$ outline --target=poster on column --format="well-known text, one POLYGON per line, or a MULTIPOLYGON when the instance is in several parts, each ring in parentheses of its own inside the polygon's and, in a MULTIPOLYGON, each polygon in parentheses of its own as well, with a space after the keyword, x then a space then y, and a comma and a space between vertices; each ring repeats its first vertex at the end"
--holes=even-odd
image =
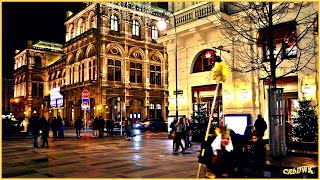
POLYGON ((82 110, 84 110, 89 111, 90 109, 90 99, 88 98, 82 98, 82 110))

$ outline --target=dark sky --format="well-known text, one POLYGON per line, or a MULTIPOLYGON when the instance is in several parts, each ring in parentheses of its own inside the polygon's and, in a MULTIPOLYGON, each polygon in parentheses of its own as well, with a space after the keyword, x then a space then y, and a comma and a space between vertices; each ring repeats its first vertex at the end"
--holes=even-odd
MULTIPOLYGON (((53 2, 43 3, 25 3, 7 2, 3 2, 2 5, 2 71, 2 77, 13 78, 12 74, 13 72, 14 58, 14 51, 17 49, 22 50, 26 48, 27 40, 31 40, 34 42, 41 40, 63 44, 65 43, 65 34, 66 32, 64 24, 66 17, 66 11, 71 11, 75 13, 84 7, 86 3, 57 3, 53 2)), ((159 7, 167 9, 167 3, 158 3, 159 7)))

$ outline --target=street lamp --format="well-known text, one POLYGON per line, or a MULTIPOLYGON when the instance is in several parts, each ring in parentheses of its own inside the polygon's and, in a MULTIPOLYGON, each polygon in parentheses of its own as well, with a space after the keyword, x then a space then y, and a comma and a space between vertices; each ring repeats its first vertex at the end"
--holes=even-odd
MULTIPOLYGON (((173 21, 175 40, 175 80, 176 78, 175 90, 176 108, 176 118, 178 121, 178 92, 177 94, 178 88, 178 71, 177 67, 178 55, 177 36, 176 25, 176 18, 173 12, 167 11, 169 13, 173 16, 173 21)), ((166 17, 164 12, 163 15, 163 16, 157 24, 158 28, 163 31, 164 30, 168 27, 167 26, 166 20, 168 19, 167 15, 166 17)))

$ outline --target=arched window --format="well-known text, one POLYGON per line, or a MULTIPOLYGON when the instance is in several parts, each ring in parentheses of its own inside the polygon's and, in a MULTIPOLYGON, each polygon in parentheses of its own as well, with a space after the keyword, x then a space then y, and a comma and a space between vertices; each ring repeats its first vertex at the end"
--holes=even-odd
POLYGON ((132 35, 135 36, 140 36, 140 27, 138 21, 134 20, 133 19, 132 28, 132 35))
POLYGON ((121 61, 117 60, 108 59, 108 80, 113 81, 121 81, 121 61))
POLYGON ((80 34, 84 33, 85 31, 84 25, 83 21, 80 25, 80 34))
POLYGON ((88 58, 94 56, 95 56, 95 49, 92 47, 91 47, 88 54, 88 58))
POLYGON ((154 40, 158 39, 158 28, 157 30, 156 26, 152 26, 152 30, 151 35, 152 39, 154 40))
POLYGON ((112 13, 110 20, 111 31, 115 31, 118 32, 119 30, 119 22, 118 17, 113 14, 112 13))
POLYGON ((95 18, 93 17, 91 17, 90 27, 93 28, 95 28, 95 18))
POLYGON ((140 63, 136 63, 130 62, 130 82, 138 83, 142 83, 142 64, 140 63))
POLYGON ((193 73, 201 72, 206 71, 210 71, 214 65, 214 64, 216 57, 216 52, 212 50, 206 50, 199 54, 195 61, 193 68, 193 73))
POLYGON ((89 63, 89 75, 88 79, 91 80, 92 78, 92 64, 90 60, 89 63))
MULTIPOLYGON (((35 66, 36 67, 41 67, 41 57, 37 56, 35 58, 34 56, 35 66)), ((21 62, 21 61, 20 60, 20 62, 21 62)))
POLYGON ((72 68, 70 68, 69 73, 69 85, 72 84, 72 68))
POLYGON ((96 60, 94 60, 92 61, 93 65, 93 79, 96 80, 97 78, 97 73, 96 60))
POLYGON ((71 30, 70 39, 71 39, 75 37, 74 27, 73 26, 71 30))

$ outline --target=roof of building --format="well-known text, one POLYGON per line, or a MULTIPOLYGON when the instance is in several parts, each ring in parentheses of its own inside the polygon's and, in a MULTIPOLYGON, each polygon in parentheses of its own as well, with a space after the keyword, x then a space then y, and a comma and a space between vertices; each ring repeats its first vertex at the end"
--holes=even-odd
POLYGON ((63 45, 62 44, 54 43, 55 42, 41 41, 41 40, 36 43, 31 46, 35 49, 46 50, 47 50, 55 52, 63 52, 63 48, 62 50, 63 45))

